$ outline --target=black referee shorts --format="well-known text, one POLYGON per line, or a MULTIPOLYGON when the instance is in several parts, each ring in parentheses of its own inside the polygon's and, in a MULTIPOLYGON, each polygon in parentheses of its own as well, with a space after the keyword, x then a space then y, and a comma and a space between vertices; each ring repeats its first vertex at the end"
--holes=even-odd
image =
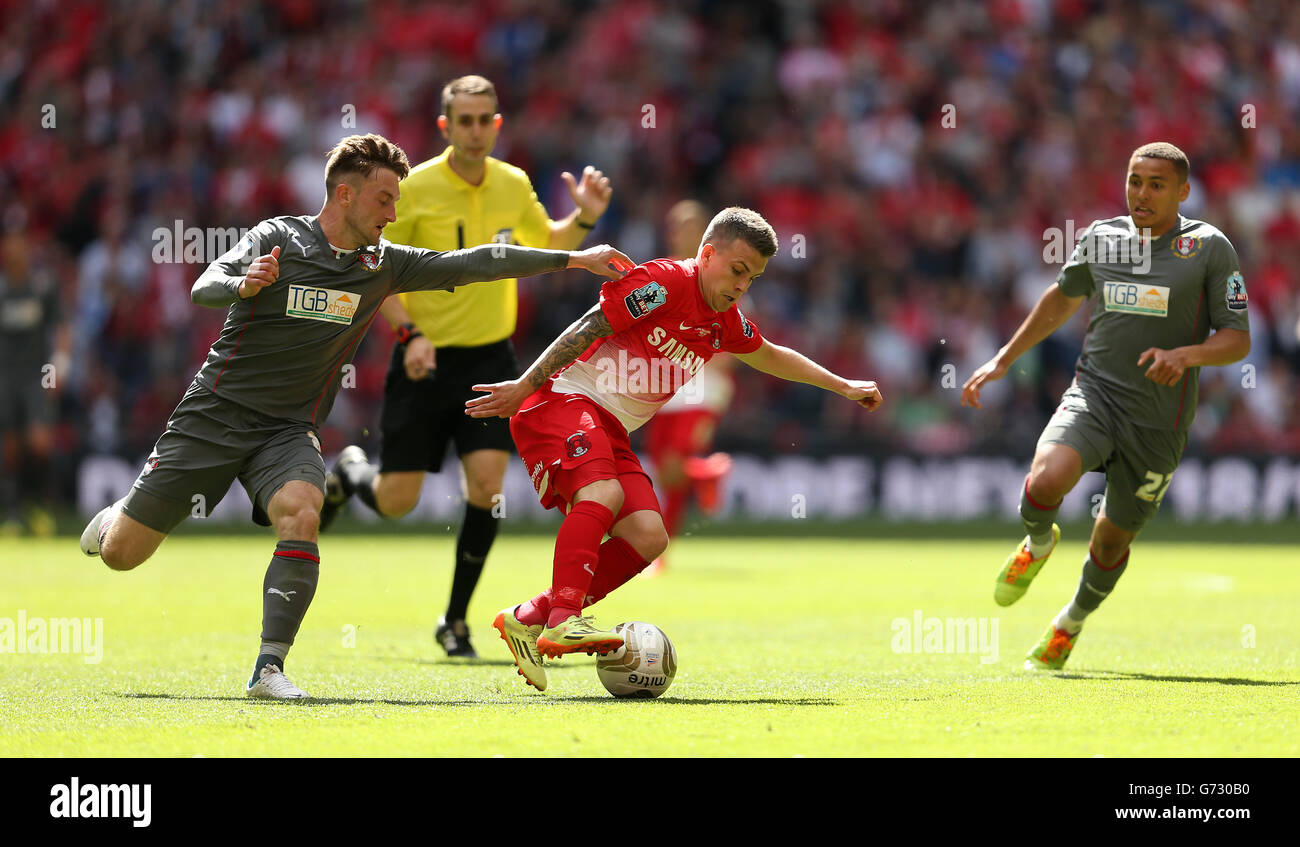
POLYGON ((386 377, 384 402, 381 414, 381 472, 425 471, 437 472, 441 469, 449 441, 454 443, 459 456, 481 449, 514 451, 507 418, 474 419, 465 414, 465 401, 481 394, 471 390, 471 385, 515 379, 519 374, 519 366, 510 339, 491 344, 474 347, 442 347, 436 349, 436 369, 432 377, 417 381, 408 380, 404 366, 405 345, 395 343, 386 377))

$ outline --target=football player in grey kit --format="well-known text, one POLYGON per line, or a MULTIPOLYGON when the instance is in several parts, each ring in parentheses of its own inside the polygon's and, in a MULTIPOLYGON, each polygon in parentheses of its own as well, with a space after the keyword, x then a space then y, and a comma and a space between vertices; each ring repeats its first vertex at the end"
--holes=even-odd
POLYGON ((318 216, 280 217, 260 222, 235 248, 211 264, 193 286, 192 300, 199 305, 230 308, 226 323, 127 497, 97 513, 81 535, 81 548, 116 570, 131 570, 148 559, 174 527, 194 512, 206 513, 238 478, 252 498, 254 521, 275 528, 278 541, 264 580, 262 645, 246 692, 252 697, 298 699, 309 696, 284 677, 284 660, 315 592, 319 573, 317 534, 325 480, 318 433, 340 387, 340 374, 387 296, 411 290, 449 289, 476 281, 521 277, 577 266, 614 279, 634 265, 628 257, 605 245, 574 253, 497 244, 444 253, 394 244, 382 239, 383 227, 394 220, 400 180, 410 171, 405 153, 396 145, 374 134, 344 138, 328 155, 325 177, 327 198, 318 216))
POLYGON ((1130 543, 1158 508, 1181 457, 1197 405, 1199 368, 1236 363, 1250 352, 1246 289, 1235 251, 1224 233, 1206 223, 1182 217, 1177 210, 1189 193, 1187 156, 1172 144, 1157 142, 1136 149, 1126 170, 1128 215, 1095 222, 1085 229, 1071 257, 1009 342, 964 384, 962 403, 978 407, 981 386, 1004 376, 1014 360, 1065 323, 1087 298, 1094 301, 1083 351, 1077 363, 1075 379, 1040 438, 1022 494, 1020 512, 1028 535, 1007 560, 995 584, 995 603, 1008 607, 1022 596, 1059 541, 1060 530, 1054 521, 1061 502, 1087 470, 1104 469, 1107 485, 1076 594, 1054 619, 1024 664, 1029 669, 1058 670, 1064 666, 1087 617, 1108 596, 1128 564, 1130 543))

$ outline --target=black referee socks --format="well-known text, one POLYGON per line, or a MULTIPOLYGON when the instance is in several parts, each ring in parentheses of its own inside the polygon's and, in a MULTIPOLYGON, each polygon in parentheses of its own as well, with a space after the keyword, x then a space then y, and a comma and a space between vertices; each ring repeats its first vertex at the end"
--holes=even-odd
POLYGON ((451 594, 445 616, 447 621, 462 620, 466 617, 469 602, 479 580, 485 561, 497 534, 498 519, 493 516, 490 509, 481 509, 466 502, 466 513, 459 532, 456 554, 456 563, 451 594))

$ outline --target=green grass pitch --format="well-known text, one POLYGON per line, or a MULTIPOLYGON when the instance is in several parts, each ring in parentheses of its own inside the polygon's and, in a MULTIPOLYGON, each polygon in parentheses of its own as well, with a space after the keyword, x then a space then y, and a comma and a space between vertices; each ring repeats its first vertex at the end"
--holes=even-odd
POLYGON ((269 538, 177 536, 134 573, 115 573, 78 553, 75 540, 4 541, 0 567, 0 620, 72 617, 103 618, 103 660, 92 665, 81 655, 0 651, 0 756, 965 756, 1300 756, 1300 725, 1292 719, 1300 686, 1300 621, 1294 613, 1300 582, 1293 547, 1139 542, 1120 587, 1087 626, 1064 675, 1030 675, 1020 670, 1021 658, 1074 589, 1086 540, 1067 537, 1023 601, 1005 610, 992 604, 993 578, 1016 538, 1012 528, 1004 541, 682 538, 665 577, 635 580, 595 608, 600 623, 646 619, 673 638, 681 658, 677 679, 661 701, 619 701, 606 695, 587 656, 548 663, 552 686, 542 695, 523 685, 490 623, 497 609, 530 596, 549 582, 550 539, 505 533, 497 543, 470 612, 481 662, 447 662, 431 641, 431 630, 450 582, 451 540, 403 536, 341 536, 325 538, 320 588, 286 667, 292 680, 319 699, 304 703, 251 702, 241 696, 257 646, 262 575, 273 543, 269 538), (947 618, 983 618, 988 659, 996 623, 996 661, 982 661, 976 644, 936 628, 947 618))

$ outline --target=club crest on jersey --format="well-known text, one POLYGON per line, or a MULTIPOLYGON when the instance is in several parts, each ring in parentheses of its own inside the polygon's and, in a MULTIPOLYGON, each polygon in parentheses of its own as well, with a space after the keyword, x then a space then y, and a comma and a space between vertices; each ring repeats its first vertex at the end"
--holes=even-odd
POLYGON ((343 291, 299 285, 290 285, 288 289, 285 314, 290 317, 309 319, 350 325, 360 302, 360 295, 343 291))
POLYGON ((1229 309, 1237 311, 1247 309, 1248 299, 1243 275, 1238 270, 1229 275, 1226 286, 1226 303, 1229 309))
POLYGON ((577 458, 582 456, 589 452, 592 446, 589 438, 586 432, 580 431, 569 436, 566 440, 566 453, 571 458, 577 458))
POLYGON ((1172 248, 1175 255, 1181 258, 1190 258, 1196 255, 1200 250, 1202 243, 1202 239, 1194 236, 1184 236, 1173 239, 1172 248))
POLYGON ((712 347, 715 351, 721 349, 722 333, 722 328, 719 323, 715 322, 711 324, 710 333, 710 342, 712 347))
POLYGON ((659 282, 652 281, 633 291, 625 297, 625 304, 632 318, 639 318, 659 307, 666 303, 666 290, 659 282))
POLYGON ((377 251, 368 248, 361 251, 358 255, 359 261, 363 267, 372 272, 380 269, 381 263, 381 259, 377 251))

